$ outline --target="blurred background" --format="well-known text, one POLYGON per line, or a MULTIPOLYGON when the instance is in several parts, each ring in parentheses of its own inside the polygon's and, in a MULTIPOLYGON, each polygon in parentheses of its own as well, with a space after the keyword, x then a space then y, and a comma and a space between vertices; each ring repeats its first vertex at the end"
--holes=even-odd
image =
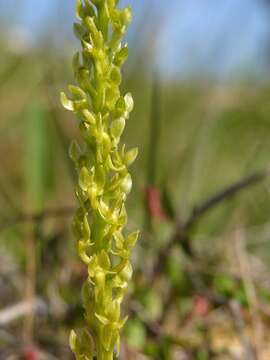
MULTIPOLYGON (((124 69, 123 91, 131 91, 135 100, 135 107, 123 139, 129 146, 138 145, 140 154, 132 172, 134 180, 133 191, 128 201, 129 227, 142 229, 141 238, 133 255, 134 276, 125 304, 125 312, 130 316, 124 331, 121 359, 190 360, 227 359, 268 360, 270 356, 269 336, 270 314, 270 172, 270 2, 266 0, 173 0, 166 2, 159 0, 124 0, 121 5, 132 4, 135 18, 127 36, 130 47, 130 58, 124 69)), ((0 360, 72 359, 67 340, 70 328, 78 326, 82 320, 80 290, 86 273, 76 254, 75 242, 70 232, 70 221, 76 205, 73 192, 76 175, 67 154, 70 140, 79 137, 75 118, 61 108, 58 94, 73 82, 71 59, 79 45, 72 33, 72 24, 75 19, 75 0, 0 0, 0 228, 0 360)))

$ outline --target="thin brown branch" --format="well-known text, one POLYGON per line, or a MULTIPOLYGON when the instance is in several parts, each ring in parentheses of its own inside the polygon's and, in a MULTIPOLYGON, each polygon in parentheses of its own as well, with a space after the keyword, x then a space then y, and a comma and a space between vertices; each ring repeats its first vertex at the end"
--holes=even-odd
POLYGON ((171 249, 175 244, 180 244, 187 255, 194 257, 194 254, 192 250, 190 235, 190 231, 192 228, 201 218, 218 205, 230 199, 242 191, 251 187, 261 182, 270 175, 269 169, 266 169, 246 177, 242 179, 228 187, 218 192, 209 198, 200 205, 194 208, 187 220, 183 223, 179 222, 176 224, 174 232, 167 244, 160 252, 154 265, 153 270, 153 277, 155 277, 163 270, 164 264, 164 260, 167 256, 171 249))
POLYGON ((230 186, 220 191, 205 201, 200 205, 194 208, 193 212, 183 226, 184 229, 187 229, 194 225, 197 221, 201 219, 201 217, 211 210, 216 206, 225 201, 231 198, 237 194, 241 191, 246 189, 262 181, 270 175, 269 168, 268 170, 261 171, 252 175, 245 177, 239 181, 236 182, 230 186))

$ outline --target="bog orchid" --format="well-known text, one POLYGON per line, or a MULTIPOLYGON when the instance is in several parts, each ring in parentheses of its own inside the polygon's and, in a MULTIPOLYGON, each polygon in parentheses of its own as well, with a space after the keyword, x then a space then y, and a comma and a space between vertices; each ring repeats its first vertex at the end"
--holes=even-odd
POLYGON ((99 360, 113 360, 114 349, 119 354, 120 340, 120 331, 128 318, 121 316, 121 305, 132 275, 132 267, 130 261, 130 255, 138 237, 138 232, 127 234, 122 232, 128 220, 125 203, 132 186, 132 180, 128 169, 136 159, 138 152, 137 148, 127 150, 126 146, 119 141, 133 107, 133 100, 130 93, 122 95, 120 88, 122 77, 121 69, 128 56, 128 45, 122 43, 127 27, 132 19, 131 9, 127 7, 122 9, 117 8, 119 0, 77 0, 77 14, 78 22, 74 24, 74 31, 81 43, 82 50, 74 55, 73 64, 76 85, 69 85, 70 97, 61 92, 62 105, 77 116, 82 141, 80 145, 73 141, 70 147, 70 156, 74 162, 78 175, 78 182, 75 191, 79 206, 73 219, 73 231, 77 240, 78 254, 88 270, 88 276, 83 286, 82 292, 83 304, 85 312, 85 323, 82 329, 70 332, 70 346, 78 360, 89 360, 95 358, 99 360))

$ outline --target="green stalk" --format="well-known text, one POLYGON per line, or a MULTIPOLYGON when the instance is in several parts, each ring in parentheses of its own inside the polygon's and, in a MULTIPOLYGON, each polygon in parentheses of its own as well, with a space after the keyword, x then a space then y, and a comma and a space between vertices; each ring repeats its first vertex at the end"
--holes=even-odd
POLYGON ((70 345, 77 360, 92 360, 95 356, 97 360, 113 360, 115 345, 119 354, 120 342, 120 331, 127 319, 121 317, 121 305, 133 271, 130 262, 130 253, 138 238, 138 231, 127 235, 123 231, 128 219, 125 207, 125 201, 132 187, 132 180, 127 168, 135 161, 138 152, 136 148, 127 151, 124 144, 120 146, 120 139, 133 106, 132 94, 121 95, 120 86, 122 80, 121 69, 128 56, 128 46, 121 43, 132 17, 130 8, 117 9, 118 0, 77 0, 77 15, 79 22, 74 25, 75 33, 81 42, 82 50, 75 55, 73 62, 76 86, 69 86, 71 100, 62 92, 61 97, 63 106, 77 115, 82 139, 81 147, 74 141, 70 148, 70 155, 75 164, 78 174, 78 184, 75 190, 79 205, 74 217, 73 226, 74 233, 77 239, 78 253, 88 269, 88 278, 83 287, 83 303, 85 311, 85 326, 77 332, 71 330, 70 345))

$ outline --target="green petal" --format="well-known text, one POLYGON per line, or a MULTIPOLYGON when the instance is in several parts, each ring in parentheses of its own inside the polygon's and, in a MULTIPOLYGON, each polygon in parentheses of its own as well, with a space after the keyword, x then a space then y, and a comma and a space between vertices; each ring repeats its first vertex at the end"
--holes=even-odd
POLYGON ((117 66, 121 67, 127 59, 128 57, 128 46, 126 43, 125 46, 118 51, 115 55, 114 60, 114 64, 117 66))
POLYGON ((130 150, 125 154, 125 164, 128 166, 132 165, 132 163, 136 160, 138 153, 138 148, 134 148, 130 150))
POLYGON ((62 105, 65 109, 70 111, 74 111, 74 104, 72 100, 68 99, 65 93, 61 91, 60 98, 62 105))
POLYGON ((77 163, 81 155, 81 150, 77 142, 75 140, 71 142, 69 149, 69 155, 72 160, 76 163, 77 163))
POLYGON ((96 318, 104 325, 106 325, 110 322, 109 321, 106 317, 99 314, 95 313, 96 318))
POLYGON ((124 117, 120 117, 112 122, 110 131, 112 136, 116 139, 119 140, 124 130, 126 121, 124 117))
POLYGON ((92 180, 88 170, 86 167, 82 167, 80 171, 79 178, 79 183, 80 187, 83 191, 87 191, 90 186, 91 186, 92 182, 92 180))
POLYGON ((74 330, 71 330, 69 338, 69 345, 71 349, 74 353, 76 352, 77 344, 77 336, 74 330))
POLYGON ((121 189, 125 194, 129 194, 132 188, 132 179, 130 175, 131 174, 127 174, 124 178, 121 183, 121 189))
POLYGON ((110 270, 111 266, 111 262, 109 256, 105 251, 106 250, 102 250, 102 251, 98 256, 98 262, 101 267, 105 270, 110 270))
POLYGON ((124 98, 126 106, 126 109, 128 113, 132 112, 132 111, 134 107, 134 103, 132 95, 129 93, 127 93, 124 98))
POLYGON ((138 231, 131 233, 127 238, 126 243, 126 247, 129 249, 133 248, 135 245, 138 239, 139 233, 139 231, 138 231))

